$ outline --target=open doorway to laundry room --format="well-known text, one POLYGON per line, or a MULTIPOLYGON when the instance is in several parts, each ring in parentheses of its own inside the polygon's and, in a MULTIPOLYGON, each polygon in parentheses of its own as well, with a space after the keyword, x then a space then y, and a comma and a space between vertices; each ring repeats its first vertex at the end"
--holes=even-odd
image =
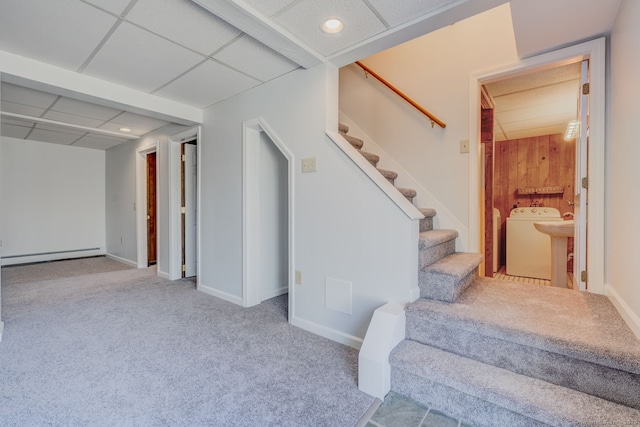
POLYGON ((536 69, 504 76, 484 83, 481 89, 481 141, 480 152, 483 201, 480 222, 483 230, 484 276, 502 278, 519 282, 585 289, 587 280, 580 272, 586 271, 586 186, 582 186, 582 177, 586 176, 586 161, 588 126, 588 59, 577 58, 536 69), (553 237, 539 230, 539 222, 558 222, 557 226, 571 229, 560 236, 554 232, 553 237))
POLYGON ((293 275, 293 155, 262 118, 244 123, 243 152, 243 214, 243 305, 247 307, 267 302, 282 311, 288 319, 292 319, 294 295, 292 283, 293 275))

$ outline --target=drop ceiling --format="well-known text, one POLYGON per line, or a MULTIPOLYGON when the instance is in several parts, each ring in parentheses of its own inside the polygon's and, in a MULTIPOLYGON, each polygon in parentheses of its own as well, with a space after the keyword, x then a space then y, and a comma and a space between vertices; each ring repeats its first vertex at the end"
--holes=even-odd
POLYGON ((491 97, 495 106, 494 110, 495 124, 494 128, 496 141, 509 140, 562 133, 566 130, 568 122, 577 118, 577 108, 581 78, 580 62, 561 66, 545 70, 505 79, 484 85, 491 97))
MULTIPOLYGON (((0 51, 59 67, 75 74, 96 78, 131 89, 193 107, 202 109, 301 68, 310 68, 327 61, 340 66, 507 2, 501 0, 314 0, 1 0, 0 5, 0 51), (338 35, 325 34, 319 29, 323 20, 330 17, 340 17, 346 28, 338 35)), ((121 124, 144 131, 160 124, 151 110, 148 116, 138 110, 136 115, 126 109, 104 110, 105 114, 95 114, 101 105, 90 107, 66 92, 65 97, 38 95, 28 91, 42 87, 26 84, 24 90, 9 86, 10 99, 2 93, 3 111, 73 123, 88 123, 99 129, 119 129, 121 124), (38 98, 37 102, 29 101, 30 96, 38 98)), ((60 129, 52 124, 2 116, 2 132, 32 138, 48 136, 61 143, 104 149, 125 139, 71 128, 60 129)), ((535 49, 551 48, 577 40, 571 29, 564 28, 558 37, 545 37, 544 46, 535 45, 535 49)), ((575 13, 574 6, 602 2, 598 0, 565 0, 558 15, 588 13, 589 7, 582 7, 575 13)), ((620 0, 615 0, 601 15, 604 23, 596 28, 609 28, 620 0)), ((526 9, 539 3, 518 0, 519 17, 527 16, 526 9)), ((520 46, 537 35, 527 33, 523 36, 514 28, 520 46)), ((538 28, 543 27, 544 17, 537 17, 538 28)), ((535 23, 527 21, 526 29, 536 28, 535 23)), ((579 37, 586 37, 582 27, 579 37)))

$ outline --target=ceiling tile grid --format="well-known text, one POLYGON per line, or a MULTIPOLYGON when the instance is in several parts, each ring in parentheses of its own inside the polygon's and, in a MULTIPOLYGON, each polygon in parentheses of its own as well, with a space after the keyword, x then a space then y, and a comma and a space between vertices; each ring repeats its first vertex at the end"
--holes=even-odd
POLYGON ((125 10, 131 2, 131 0, 82 0, 84 3, 91 4, 111 13, 119 17, 125 10))
POLYGON ((262 12, 268 16, 273 16, 277 14, 285 8, 300 0, 248 0, 254 7, 262 12))
POLYGON ((459 2, 459 0, 402 0, 402 7, 398 7, 398 0, 365 0, 371 5, 390 27, 394 27, 417 18, 434 12, 450 4, 459 2))
POLYGON ((111 108, 65 97, 60 97, 57 101, 50 109, 64 113, 71 114, 104 121, 110 120, 121 112, 121 111, 111 108))
POLYGON ((131 24, 123 22, 111 36, 88 64, 82 73, 146 92, 150 92, 185 72, 204 59, 201 55, 197 54, 131 24))
POLYGON ((263 82, 271 80, 300 67, 251 37, 245 36, 231 44, 214 56, 215 59, 228 65, 263 82))
POLYGON ((29 116, 40 117, 46 110, 46 109, 35 107, 28 105, 6 101, 3 100, 1 103, 0 108, 3 111, 29 116))
POLYGON ((261 83, 257 80, 235 71, 226 66, 209 59, 208 61, 154 93, 157 95, 203 108, 249 89, 261 83))
POLYGON ((189 48, 206 56, 212 54, 242 33, 239 30, 220 19, 189 0, 139 0, 127 15, 126 19, 152 32, 189 48))
POLYGON ((0 5, 0 50, 31 58, 75 71, 87 60, 93 51, 117 21, 116 18, 78 0, 1 0, 0 5))

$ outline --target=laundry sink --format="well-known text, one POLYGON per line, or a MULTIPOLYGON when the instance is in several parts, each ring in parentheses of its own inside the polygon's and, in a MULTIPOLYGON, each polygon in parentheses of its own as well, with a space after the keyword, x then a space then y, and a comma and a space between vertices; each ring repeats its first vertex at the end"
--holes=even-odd
POLYGON ((567 221, 544 221, 534 222, 534 226, 538 231, 550 236, 551 240, 551 286, 567 288, 567 239, 574 236, 574 220, 567 221))
POLYGON ((565 238, 574 236, 574 220, 569 220, 565 221, 546 221, 534 222, 534 225, 537 230, 552 237, 556 237, 565 238))

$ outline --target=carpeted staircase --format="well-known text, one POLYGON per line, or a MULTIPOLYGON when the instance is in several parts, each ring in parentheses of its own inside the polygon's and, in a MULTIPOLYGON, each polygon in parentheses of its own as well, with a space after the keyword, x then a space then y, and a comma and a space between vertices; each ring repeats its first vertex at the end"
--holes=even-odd
MULTIPOLYGON (((420 222, 419 257, 419 283, 421 298, 406 307, 406 338, 391 352, 391 390, 426 405, 479 426, 640 426, 640 343, 605 296, 537 285, 527 285, 479 277, 477 269, 483 258, 477 254, 455 252, 456 230, 433 230, 434 209, 421 209, 426 218, 420 222)), ((379 157, 361 150, 364 141, 347 135, 348 127, 340 125, 340 133, 376 167, 379 157)), ((397 176, 395 172, 378 169, 392 183, 397 176)), ((398 188, 412 202, 416 191, 398 188)))

